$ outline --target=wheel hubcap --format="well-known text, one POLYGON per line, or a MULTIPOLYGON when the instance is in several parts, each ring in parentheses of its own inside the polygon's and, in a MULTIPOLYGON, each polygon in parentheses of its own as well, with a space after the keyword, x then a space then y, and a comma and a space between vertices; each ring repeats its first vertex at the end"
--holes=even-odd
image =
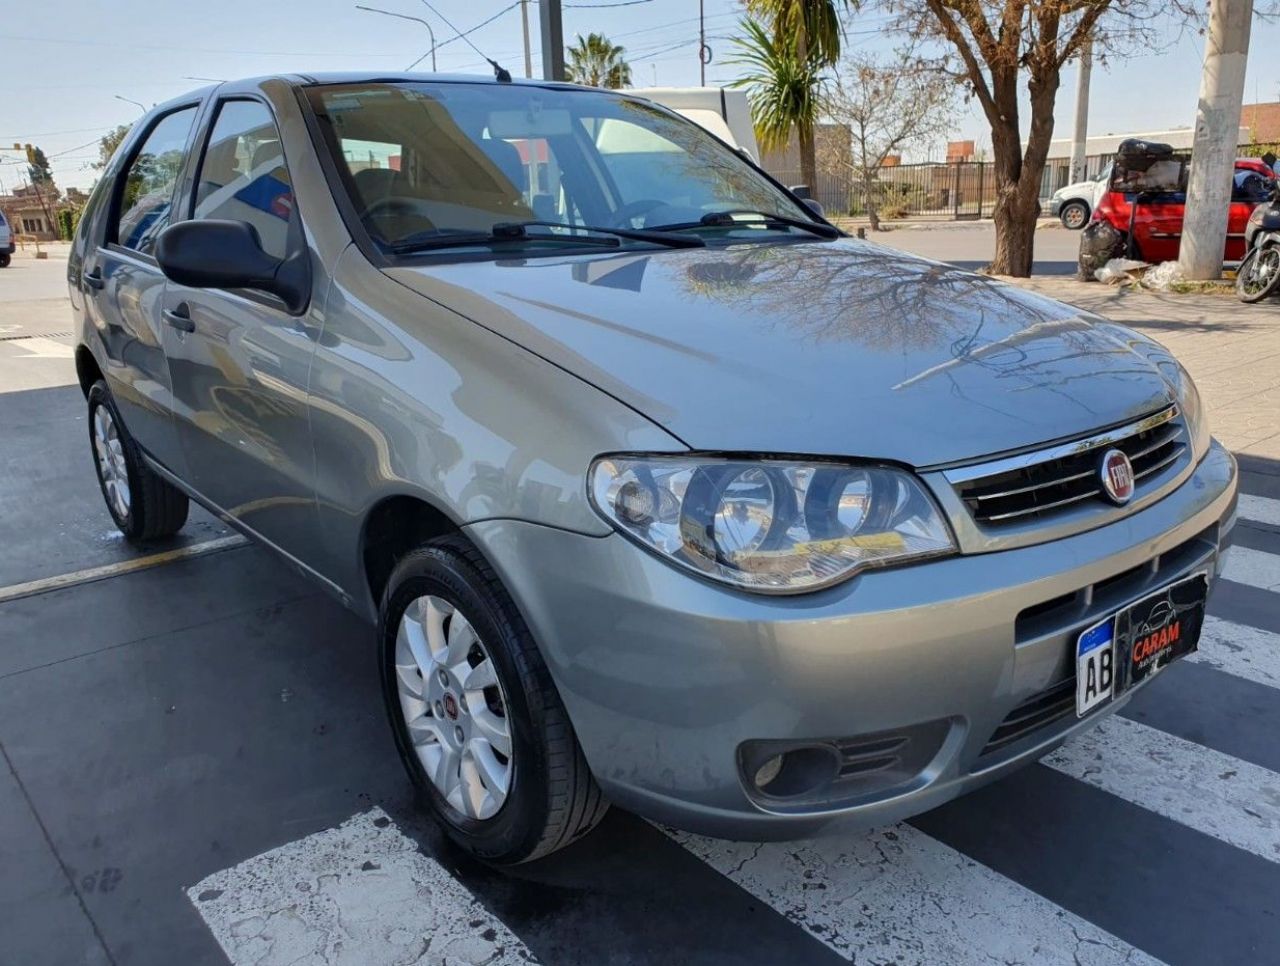
POLYGON ((395 659, 400 707, 414 751, 433 784, 450 805, 469 818, 488 819, 498 812, 509 794, 512 776, 512 741, 505 697, 489 653, 465 616, 441 597, 423 596, 411 602, 402 617, 397 634, 395 659))
POLYGON ((1085 219, 1083 210, 1076 205, 1067 210, 1066 218, 1068 226, 1072 228, 1076 228, 1082 225, 1085 219))
POLYGON ((124 519, 129 515, 131 499, 127 468, 118 429, 109 410, 104 406, 100 405, 95 408, 93 415, 93 445, 105 497, 109 505, 118 518, 124 519))

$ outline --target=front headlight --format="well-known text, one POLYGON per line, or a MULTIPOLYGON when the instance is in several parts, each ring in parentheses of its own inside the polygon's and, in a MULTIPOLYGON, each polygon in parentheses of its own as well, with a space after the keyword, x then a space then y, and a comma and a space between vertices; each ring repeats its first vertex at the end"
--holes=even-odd
POLYGON ((1193 380, 1181 364, 1174 362, 1172 365, 1173 373, 1172 377, 1166 370, 1166 376, 1172 384, 1175 392, 1191 444, 1193 460, 1198 462, 1207 452, 1210 444, 1210 434, 1201 399, 1193 380))
POLYGON ((881 466, 760 460, 744 461, 697 456, 647 457, 611 456, 595 461, 589 475, 589 491, 596 510, 622 533, 690 570, 737 587, 764 592, 798 592, 816 589, 846 579, 861 569, 950 553, 956 549, 950 531, 924 485, 907 472, 881 466))

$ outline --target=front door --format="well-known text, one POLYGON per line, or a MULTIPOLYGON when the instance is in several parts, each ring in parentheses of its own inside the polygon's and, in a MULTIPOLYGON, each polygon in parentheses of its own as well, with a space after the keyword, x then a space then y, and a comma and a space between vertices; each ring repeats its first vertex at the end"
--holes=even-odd
POLYGON ((164 353, 163 298, 166 282, 152 254, 156 238, 169 221, 177 182, 198 108, 191 105, 157 117, 117 179, 103 235, 85 257, 79 282, 102 338, 108 362, 103 372, 128 432, 150 456, 182 478, 185 466, 172 415, 172 387, 164 353))
MULTIPOLYGON (((189 288, 169 282, 164 297, 167 316, 178 324, 166 326, 165 345, 173 386, 177 425, 193 488, 227 514, 303 562, 314 559, 315 525, 312 451, 306 391, 314 345, 305 317, 291 316, 280 301, 260 293, 189 288)), ((218 104, 195 179, 191 217, 249 222, 256 230, 265 252, 279 258, 304 243, 277 126, 266 104, 254 99, 227 99, 218 104)))

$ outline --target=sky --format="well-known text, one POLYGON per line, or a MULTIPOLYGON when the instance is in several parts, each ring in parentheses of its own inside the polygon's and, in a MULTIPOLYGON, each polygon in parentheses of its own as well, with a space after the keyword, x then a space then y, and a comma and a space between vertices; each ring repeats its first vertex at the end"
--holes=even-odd
MULTIPOLYGON (((97 137, 117 124, 132 122, 141 112, 138 103, 148 107, 215 80, 279 72, 319 70, 404 70, 431 47, 425 26, 356 9, 356 0, 222 0, 218 4, 147 0, 44 0, 33 17, 7 16, 0 23, 6 82, 0 89, 0 148, 28 142, 39 145, 50 158, 58 185, 87 188, 96 178, 97 137)), ((1090 134, 1146 132, 1193 125, 1204 40, 1189 32, 1169 39, 1163 49, 1134 52, 1093 71, 1090 134)), ((564 0, 564 27, 567 43, 578 33, 603 32, 625 48, 636 86, 685 86, 699 83, 697 51, 698 0, 564 0)), ((437 10, 464 31, 492 17, 492 21, 470 36, 478 46, 518 76, 524 71, 520 9, 509 0, 432 0, 437 10)), ((418 0, 358 0, 364 4, 430 20, 436 32, 440 71, 488 73, 486 64, 418 0)), ((707 30, 713 58, 707 73, 708 84, 728 84, 740 74, 729 40, 740 16, 740 0, 704 0, 707 30)), ((1280 58, 1262 56, 1280 48, 1280 24, 1256 22, 1253 30, 1245 102, 1280 100, 1280 58)), ((885 17, 873 12, 850 17, 845 47, 888 54, 894 43, 884 32, 885 17)), ((1067 67, 1057 104, 1055 137, 1070 136, 1074 115, 1075 68, 1067 67)), ((960 109, 953 136, 990 144, 984 122, 975 104, 960 109)), ((0 191, 22 182, 23 165, 12 151, 0 151, 0 191)), ((540 69, 536 0, 529 2, 535 76, 540 69)), ((944 144, 926 153, 941 158, 944 144)), ((430 69, 429 57, 416 69, 430 69)))

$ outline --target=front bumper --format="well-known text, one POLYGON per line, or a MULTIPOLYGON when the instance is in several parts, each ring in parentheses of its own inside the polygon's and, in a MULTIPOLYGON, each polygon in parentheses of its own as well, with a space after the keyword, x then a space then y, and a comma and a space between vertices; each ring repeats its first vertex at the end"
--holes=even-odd
MULTIPOLYGON (((803 837, 834 821, 876 826, 921 812, 1039 757, 1101 715, 1077 720, 1073 708, 1022 735, 1007 728, 1011 715, 1074 676, 1073 645, 1077 633, 1109 613, 1184 574, 1207 568, 1216 577, 1235 517, 1236 466, 1232 456, 1215 442, 1191 477, 1163 500, 1115 523, 1051 543, 865 573, 838 587, 802 596, 762 598, 694 579, 618 535, 596 538, 511 520, 480 521, 467 529, 500 573, 539 642, 593 772, 613 802, 661 822, 725 838, 803 837), (749 795, 739 759, 746 742, 814 739, 853 742, 905 735, 916 743, 895 768, 844 781, 827 800, 796 804, 749 795)), ((1112 712, 1125 703, 1127 695, 1106 706, 1112 712)))
POLYGON ((1064 200, 1060 198, 1051 198, 1047 205, 1047 214, 1055 217, 1059 215, 1064 202, 1064 200))

